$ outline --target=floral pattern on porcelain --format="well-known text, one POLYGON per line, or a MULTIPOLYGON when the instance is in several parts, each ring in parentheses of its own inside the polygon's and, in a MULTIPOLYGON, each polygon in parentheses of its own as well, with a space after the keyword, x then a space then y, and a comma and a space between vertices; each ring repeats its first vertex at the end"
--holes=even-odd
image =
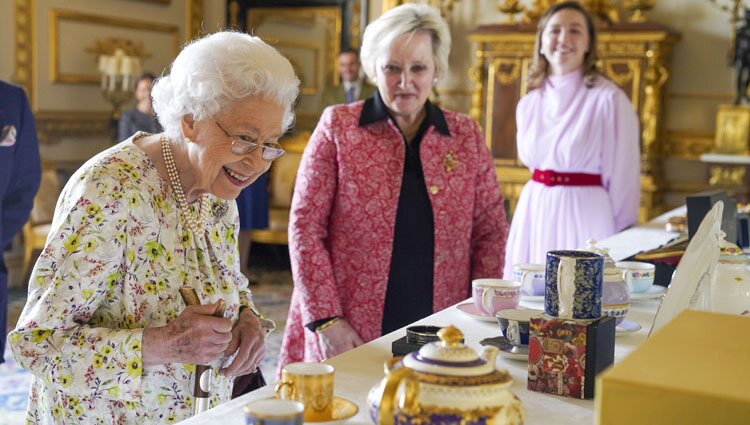
POLYGON ((558 268, 561 257, 571 257, 576 259, 575 268, 575 292, 572 311, 573 319, 596 319, 600 317, 602 309, 601 302, 603 287, 603 269, 604 259, 602 255, 585 251, 561 250, 547 252, 545 291, 545 314, 554 317, 559 317, 559 297, 557 285, 558 275, 558 268))

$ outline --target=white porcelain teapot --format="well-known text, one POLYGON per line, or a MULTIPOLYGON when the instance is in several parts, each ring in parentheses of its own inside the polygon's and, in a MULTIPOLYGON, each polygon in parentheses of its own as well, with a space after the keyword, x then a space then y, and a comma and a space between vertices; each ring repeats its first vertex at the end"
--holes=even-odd
POLYGON ((742 315, 750 315, 750 255, 744 254, 738 246, 725 240, 725 233, 721 231, 719 244, 720 250, 719 262, 717 266, 715 279, 710 288, 711 310, 715 312, 742 315))
POLYGON ((495 368, 495 361, 499 349, 486 346, 481 357, 472 349, 461 343, 463 335, 457 328, 450 326, 437 332, 441 341, 426 344, 418 351, 401 358, 394 358, 386 363, 386 377, 369 392, 367 401, 372 419, 378 424, 421 425, 433 424, 448 425, 519 425, 523 423, 523 410, 519 400, 509 389, 513 381, 507 371, 495 368))

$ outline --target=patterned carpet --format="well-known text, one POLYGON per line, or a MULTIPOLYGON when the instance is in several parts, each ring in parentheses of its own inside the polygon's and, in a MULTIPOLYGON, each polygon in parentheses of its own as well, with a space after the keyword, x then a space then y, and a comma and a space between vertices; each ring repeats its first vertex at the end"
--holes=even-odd
MULTIPOLYGON (((252 287, 256 304, 262 313, 276 322, 277 330, 270 334, 266 341, 266 355, 260 367, 268 382, 274 382, 277 362, 284 327, 288 312, 292 289, 292 280, 288 265, 283 264, 272 268, 251 267, 252 270, 258 278, 259 284, 252 287)), ((31 374, 18 366, 12 359, 10 352, 6 350, 5 357, 6 363, 0 365, 0 425, 19 425, 24 423, 28 392, 31 380, 31 374)), ((15 324, 25 301, 25 293, 11 292, 9 299, 9 322, 11 326, 15 324)))

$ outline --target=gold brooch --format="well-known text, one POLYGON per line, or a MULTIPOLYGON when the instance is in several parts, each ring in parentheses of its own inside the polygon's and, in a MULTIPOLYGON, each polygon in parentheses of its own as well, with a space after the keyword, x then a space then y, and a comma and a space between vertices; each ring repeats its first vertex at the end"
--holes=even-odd
POLYGON ((448 152, 443 159, 443 163, 447 172, 451 172, 458 164, 457 160, 456 159, 456 154, 452 151, 448 152))

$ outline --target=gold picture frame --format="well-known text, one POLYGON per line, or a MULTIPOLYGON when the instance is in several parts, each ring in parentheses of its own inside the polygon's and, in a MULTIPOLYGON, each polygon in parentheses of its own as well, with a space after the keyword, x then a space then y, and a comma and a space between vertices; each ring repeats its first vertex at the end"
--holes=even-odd
POLYGON ((108 27, 115 27, 166 34, 172 36, 173 54, 178 54, 180 41, 179 28, 175 25, 171 25, 152 22, 85 13, 61 9, 51 9, 49 14, 50 36, 49 42, 50 48, 50 80, 55 83, 84 84, 98 84, 101 78, 97 73, 85 74, 67 73, 62 71, 60 65, 60 25, 63 21, 100 25, 108 27))

